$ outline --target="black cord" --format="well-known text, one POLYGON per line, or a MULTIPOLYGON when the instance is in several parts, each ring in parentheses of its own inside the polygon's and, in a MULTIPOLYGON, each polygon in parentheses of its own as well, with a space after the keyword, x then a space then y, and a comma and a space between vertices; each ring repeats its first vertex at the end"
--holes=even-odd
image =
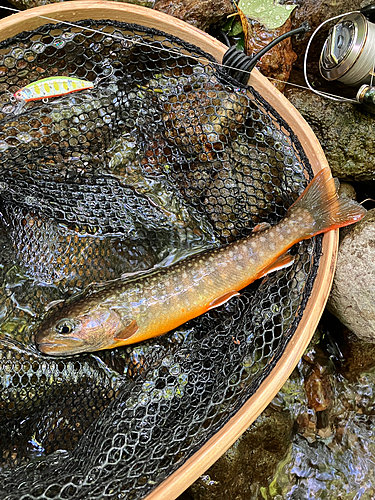
POLYGON ((375 21, 375 4, 371 4, 364 7, 359 11, 371 22, 374 23, 375 21))
POLYGON ((304 22, 300 27, 283 34, 275 39, 253 56, 246 56, 243 52, 236 49, 236 47, 232 47, 223 55, 222 64, 231 67, 227 70, 231 75, 231 76, 241 83, 246 84, 250 73, 254 68, 261 57, 265 55, 268 51, 283 40, 291 36, 305 33, 310 30, 308 23, 304 22))
POLYGON ((229 47, 231 47, 231 44, 228 36, 221 28, 220 30, 220 34, 221 36, 224 40, 225 44, 229 47))
POLYGON ((247 71, 251 72, 260 58, 276 45, 285 39, 294 35, 304 33, 310 29, 306 29, 306 24, 304 27, 303 23, 300 27, 281 35, 268 44, 267 46, 262 49, 254 56, 252 58, 253 63, 249 66, 249 70, 247 71))

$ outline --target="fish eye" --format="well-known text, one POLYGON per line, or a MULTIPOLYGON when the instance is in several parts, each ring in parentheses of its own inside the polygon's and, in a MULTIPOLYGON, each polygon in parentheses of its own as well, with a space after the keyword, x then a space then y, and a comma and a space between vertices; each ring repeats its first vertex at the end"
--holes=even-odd
POLYGON ((64 335, 68 335, 73 332, 74 326, 73 322, 67 319, 62 319, 64 320, 61 320, 56 324, 55 329, 58 334, 64 335))

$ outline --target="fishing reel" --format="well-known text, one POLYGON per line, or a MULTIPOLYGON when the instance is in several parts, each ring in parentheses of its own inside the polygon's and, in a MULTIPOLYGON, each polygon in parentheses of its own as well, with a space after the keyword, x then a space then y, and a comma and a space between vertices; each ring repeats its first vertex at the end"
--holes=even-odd
POLYGON ((375 21, 375 3, 362 9, 328 19, 317 28, 311 36, 306 50, 304 64, 304 73, 306 83, 311 90, 330 99, 343 102, 353 102, 362 104, 367 111, 375 113, 375 21), (339 22, 331 28, 324 43, 319 60, 319 68, 321 76, 328 81, 338 81, 352 87, 359 88, 354 99, 329 95, 324 92, 320 92, 311 86, 307 76, 307 59, 310 46, 315 35, 325 24, 339 18, 339 22))
MULTIPOLYGON (((358 10, 330 18, 319 25, 310 37, 306 50, 304 60, 304 76, 308 88, 315 93, 329 99, 340 102, 348 102, 360 104, 369 112, 375 113, 375 3, 358 10), (338 81, 348 86, 359 88, 354 99, 319 91, 310 84, 307 73, 307 63, 310 46, 316 34, 327 24, 339 18, 339 22, 332 27, 329 32, 322 49, 319 62, 320 75, 328 82, 338 81)), ((251 56, 246 55, 232 46, 223 56, 223 65, 227 68, 227 72, 240 83, 246 84, 250 73, 263 55, 283 39, 293 35, 301 35, 309 31, 308 23, 303 23, 300 27, 282 35, 274 40, 258 53, 251 56)))

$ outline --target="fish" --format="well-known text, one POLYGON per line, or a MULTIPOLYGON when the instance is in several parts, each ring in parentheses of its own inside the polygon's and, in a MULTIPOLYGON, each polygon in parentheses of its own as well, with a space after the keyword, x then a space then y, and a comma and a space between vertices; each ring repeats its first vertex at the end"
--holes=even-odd
POLYGON ((312 236, 354 223, 365 215, 366 210, 356 202, 338 197, 335 183, 329 168, 323 168, 312 180, 301 195, 288 210, 284 218, 274 226, 256 228, 249 236, 221 247, 196 254, 167 267, 131 278, 115 280, 100 288, 91 290, 51 309, 42 320, 35 337, 37 347, 41 353, 54 356, 63 356, 106 349, 139 342, 162 335, 213 308, 220 306, 236 295, 249 284, 271 272, 291 264, 293 260, 288 251, 293 245, 312 236))
POLYGON ((72 77, 54 76, 56 77, 48 77, 29 84, 15 92, 13 96, 16 100, 27 102, 61 96, 74 92, 87 89, 93 88, 94 86, 93 82, 87 81, 72 77))

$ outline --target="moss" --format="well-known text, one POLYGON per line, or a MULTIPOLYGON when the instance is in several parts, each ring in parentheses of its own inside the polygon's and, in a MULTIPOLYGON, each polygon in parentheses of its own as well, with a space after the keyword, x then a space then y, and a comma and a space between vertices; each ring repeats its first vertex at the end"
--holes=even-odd
POLYGON ((362 112, 359 107, 348 103, 336 103, 308 91, 292 89, 287 91, 285 95, 298 110, 309 124, 320 142, 332 170, 333 175, 343 180, 362 181, 373 180, 375 175, 375 149, 374 134, 375 116, 366 112, 362 112))

